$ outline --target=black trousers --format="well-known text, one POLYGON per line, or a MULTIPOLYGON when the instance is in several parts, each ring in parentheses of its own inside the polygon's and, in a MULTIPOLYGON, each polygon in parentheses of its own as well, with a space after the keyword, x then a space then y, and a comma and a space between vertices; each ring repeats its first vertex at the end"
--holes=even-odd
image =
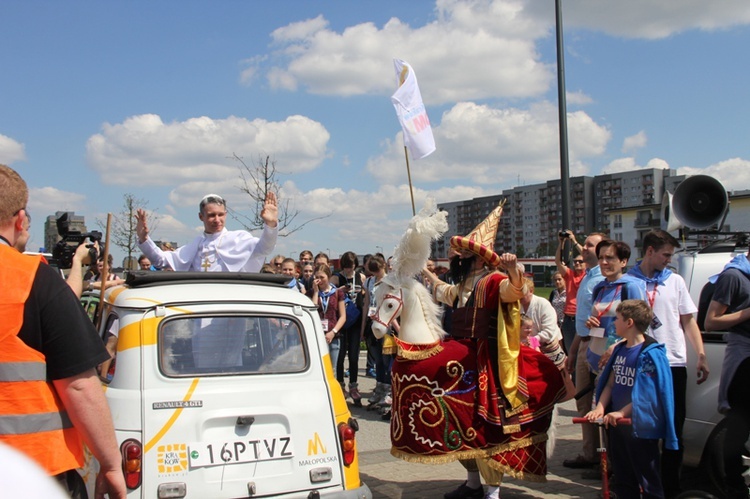
POLYGON ((670 450, 663 447, 661 459, 661 473, 665 497, 670 498, 677 496, 680 492, 680 474, 683 458, 684 448, 682 438, 684 424, 686 416, 686 402, 687 368, 683 367, 671 367, 671 371, 673 383, 674 399, 674 422, 678 445, 678 450, 670 450))
POLYGON ((740 365, 730 383, 728 391, 728 400, 730 408, 725 417, 726 429, 724 448, 724 463, 727 487, 730 497, 747 497, 747 489, 742 474, 746 469, 742 461, 742 456, 745 451, 745 443, 750 435, 750 358, 746 358, 740 365))

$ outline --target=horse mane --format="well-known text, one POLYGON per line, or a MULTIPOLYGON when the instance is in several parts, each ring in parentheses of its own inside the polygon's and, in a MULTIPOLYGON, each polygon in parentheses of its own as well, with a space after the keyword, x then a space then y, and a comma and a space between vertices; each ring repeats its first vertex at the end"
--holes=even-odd
POLYGON ((430 256, 431 251, 430 244, 432 240, 436 239, 448 229, 447 213, 443 211, 438 211, 434 199, 428 197, 422 210, 412 218, 406 231, 394 251, 392 264, 394 272, 402 283, 421 272, 430 256))
POLYGON ((445 338, 448 334, 442 327, 442 320, 443 311, 442 307, 435 302, 427 288, 421 283, 412 279, 411 292, 415 293, 422 307, 422 312, 431 332, 437 341, 445 338))

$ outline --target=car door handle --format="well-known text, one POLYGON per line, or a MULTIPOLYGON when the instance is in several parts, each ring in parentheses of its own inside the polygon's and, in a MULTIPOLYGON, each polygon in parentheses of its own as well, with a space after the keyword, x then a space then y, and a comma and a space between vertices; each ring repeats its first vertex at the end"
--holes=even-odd
POLYGON ((254 416, 238 416, 236 423, 237 426, 249 426, 253 424, 255 420, 254 416))

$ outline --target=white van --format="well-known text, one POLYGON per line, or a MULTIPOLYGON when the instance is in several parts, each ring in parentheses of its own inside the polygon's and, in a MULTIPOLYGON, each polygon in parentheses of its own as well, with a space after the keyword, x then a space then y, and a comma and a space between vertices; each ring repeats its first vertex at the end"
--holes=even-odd
POLYGON ((105 292, 102 335, 117 335, 115 364, 106 392, 122 454, 129 497, 150 498, 224 498, 257 497, 310 498, 372 498, 369 488, 360 481, 355 434, 359 427, 349 412, 340 386, 335 380, 317 311, 307 297, 284 286, 285 277, 266 274, 159 272, 132 272, 124 285, 105 292))

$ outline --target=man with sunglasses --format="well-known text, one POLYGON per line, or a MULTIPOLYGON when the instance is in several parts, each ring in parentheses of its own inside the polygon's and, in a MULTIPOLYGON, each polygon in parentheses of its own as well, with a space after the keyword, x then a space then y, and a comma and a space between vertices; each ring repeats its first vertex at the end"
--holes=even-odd
POLYGON ((561 231, 558 235, 558 246, 555 255, 555 261, 558 270, 563 277, 566 288, 566 296, 564 308, 564 316, 561 328, 563 337, 563 342, 566 353, 570 352, 571 346, 576 334, 576 323, 575 319, 576 311, 576 298, 580 283, 584 277, 586 268, 584 263, 584 259, 581 253, 582 247, 577 241, 571 230, 561 231), (566 240, 569 240, 579 253, 573 260, 573 268, 568 267, 563 260, 563 247, 566 240))
POLYGON ((225 226, 227 212, 225 200, 220 195, 210 194, 202 199, 199 206, 199 218, 204 224, 204 233, 186 245, 169 252, 162 251, 150 238, 145 209, 139 209, 136 215, 139 246, 143 254, 147 256, 153 265, 161 268, 168 266, 177 271, 227 272, 259 272, 266 257, 274 250, 278 233, 278 211, 276 195, 272 192, 268 192, 260 217, 264 222, 264 228, 260 238, 255 237, 245 230, 229 231, 225 226))

